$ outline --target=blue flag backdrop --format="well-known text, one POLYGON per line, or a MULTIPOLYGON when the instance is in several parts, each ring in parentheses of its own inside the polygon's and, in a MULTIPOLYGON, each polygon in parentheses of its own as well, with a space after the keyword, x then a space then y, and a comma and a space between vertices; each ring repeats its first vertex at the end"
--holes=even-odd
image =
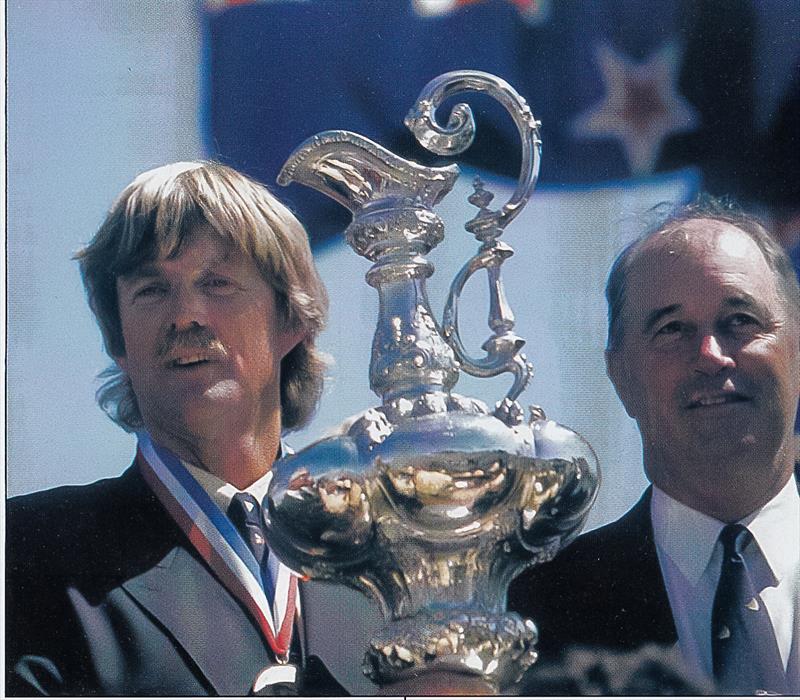
MULTIPOLYGON (((431 164, 436 159, 415 144, 401 121, 426 81, 445 71, 468 68, 488 71, 506 79, 529 100, 535 116, 543 122, 544 155, 542 183, 593 183, 697 165, 703 174, 703 187, 716 194, 732 194, 750 203, 789 204, 800 202, 797 146, 798 80, 799 8, 785 1, 718 0, 642 2, 638 0, 276 0, 207 0, 205 7, 207 52, 206 145, 209 154, 270 184, 291 150, 308 136, 325 129, 342 128, 362 134, 403 155, 431 164)), ((519 158, 516 134, 510 120, 489 100, 473 99, 479 135, 464 159, 477 166, 502 175, 515 175, 519 158)), ((317 240, 342 229, 348 220, 345 211, 316 194, 294 186, 285 194, 317 240)))

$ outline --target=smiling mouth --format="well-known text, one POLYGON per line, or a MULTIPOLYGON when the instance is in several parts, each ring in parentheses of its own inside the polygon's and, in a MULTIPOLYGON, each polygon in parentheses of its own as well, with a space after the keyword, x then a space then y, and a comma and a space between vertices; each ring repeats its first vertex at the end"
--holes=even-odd
POLYGON ((728 393, 724 394, 704 395, 694 395, 686 406, 688 410, 720 406, 746 402, 750 401, 750 398, 738 393, 728 393))
POLYGON ((175 368, 182 369, 195 368, 204 365, 210 364, 216 361, 224 360, 227 356, 227 352, 219 341, 215 341, 204 347, 174 347, 169 353, 165 353, 166 366, 171 369, 175 368))

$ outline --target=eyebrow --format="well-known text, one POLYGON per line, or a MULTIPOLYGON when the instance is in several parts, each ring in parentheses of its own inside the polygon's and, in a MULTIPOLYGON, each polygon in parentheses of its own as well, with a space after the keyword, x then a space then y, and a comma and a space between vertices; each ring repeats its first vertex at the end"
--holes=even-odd
POLYGON ((648 314, 645 320, 644 329, 645 333, 649 332, 662 318, 680 309, 682 305, 678 304, 673 304, 668 306, 657 309, 648 314))
MULTIPOLYGON (((143 263, 131 271, 127 273, 119 275, 119 279, 131 282, 142 279, 160 277, 162 273, 157 264, 157 261, 149 261, 143 263)), ((230 252, 226 250, 223 254, 214 256, 203 263, 202 268, 203 273, 211 272, 216 266, 226 263, 230 258, 230 252)))
POLYGON ((724 304, 725 304, 734 308, 752 308, 758 310, 763 309, 763 306, 757 298, 743 291, 740 295, 733 297, 729 297, 724 300, 724 304))
MULTIPOLYGON (((763 306, 758 299, 746 292, 743 292, 736 296, 727 297, 723 301, 723 305, 731 307, 735 309, 753 309, 759 311, 763 310, 763 306)), ((644 328, 645 333, 649 332, 661 319, 679 310, 683 306, 680 304, 673 304, 652 311, 645 319, 644 328)))

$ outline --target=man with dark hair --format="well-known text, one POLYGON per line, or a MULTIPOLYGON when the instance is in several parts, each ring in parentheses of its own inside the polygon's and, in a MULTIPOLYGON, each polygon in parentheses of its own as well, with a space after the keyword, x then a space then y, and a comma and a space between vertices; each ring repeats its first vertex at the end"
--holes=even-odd
POLYGON ((544 656, 554 655, 575 643, 629 650, 650 642, 668 645, 676 643, 688 665, 701 676, 714 678, 722 692, 800 693, 800 500, 795 464, 793 427, 800 394, 800 290, 789 258, 778 243, 754 219, 711 205, 691 206, 627 247, 615 262, 608 280, 609 332, 606 356, 608 373, 629 415, 637 421, 642 436, 644 471, 652 484, 637 505, 619 520, 583 536, 551 563, 532 569, 513 583, 508 606, 533 618, 539 625, 544 656))
POLYGON ((272 462, 281 454, 281 434, 307 422, 321 393, 324 366, 314 342, 326 318, 327 296, 314 266, 305 231, 297 219, 261 185, 218 163, 192 162, 164 166, 138 176, 119 196, 93 240, 77 255, 88 296, 113 363, 98 394, 99 403, 120 426, 138 435, 135 463, 119 477, 80 487, 64 487, 9 500, 7 525, 7 689, 10 694, 189 695, 267 693, 288 687, 303 692, 340 692, 340 688, 313 659, 305 659, 294 623, 299 613, 298 578, 268 551, 261 528, 261 504, 270 482, 272 462))

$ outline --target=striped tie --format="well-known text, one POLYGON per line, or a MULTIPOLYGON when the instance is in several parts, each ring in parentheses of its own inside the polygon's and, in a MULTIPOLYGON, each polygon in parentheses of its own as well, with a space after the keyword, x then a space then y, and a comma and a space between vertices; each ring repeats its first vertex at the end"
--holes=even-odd
POLYGON ((265 540, 261 506, 253 496, 247 493, 237 493, 233 497, 227 511, 228 516, 246 543, 258 562, 260 568, 265 591, 271 606, 274 601, 275 583, 277 571, 272 570, 278 563, 276 558, 271 556, 265 540))

